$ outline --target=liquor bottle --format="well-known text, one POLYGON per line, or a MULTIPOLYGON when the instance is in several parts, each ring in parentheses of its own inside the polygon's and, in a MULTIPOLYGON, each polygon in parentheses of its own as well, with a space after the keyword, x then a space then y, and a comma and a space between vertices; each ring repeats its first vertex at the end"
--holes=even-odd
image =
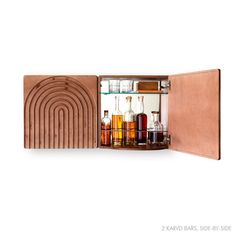
POLYGON ((101 145, 104 146, 110 146, 111 140, 111 121, 109 117, 108 116, 108 110, 104 110, 104 117, 102 118, 101 125, 101 145))
POLYGON ((115 96, 115 110, 112 115, 112 144, 115 146, 121 146, 122 144, 122 135, 123 117, 121 111, 119 109, 119 97, 117 96, 115 96))
POLYGON ((153 126, 149 129, 148 136, 148 137, 150 144, 159 144, 163 142, 164 141, 163 126, 160 122, 159 119, 159 112, 157 111, 152 111, 151 114, 151 119, 152 123, 151 126, 153 126))
POLYGON ((132 98, 131 96, 127 96, 126 99, 127 110, 126 111, 124 114, 123 133, 124 131, 124 145, 129 146, 131 146, 135 144, 136 134, 136 128, 135 115, 132 109, 132 98))
POLYGON ((139 96, 138 99, 138 113, 136 117, 137 129, 137 144, 140 145, 145 145, 147 142, 147 116, 144 112, 144 96, 139 96))

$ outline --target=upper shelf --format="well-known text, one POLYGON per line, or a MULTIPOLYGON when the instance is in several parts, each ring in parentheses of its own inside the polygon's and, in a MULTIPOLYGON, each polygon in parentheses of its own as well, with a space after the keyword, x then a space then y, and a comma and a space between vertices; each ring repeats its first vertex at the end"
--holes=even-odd
POLYGON ((101 90, 99 90, 100 94, 108 95, 109 94, 128 94, 132 95, 137 94, 168 94, 168 87, 169 81, 166 79, 160 78, 156 78, 152 77, 154 78, 128 78, 121 80, 123 79, 117 78, 118 79, 110 78, 106 78, 106 80, 103 78, 100 82, 100 84, 101 90))
POLYGON ((146 92, 100 92, 100 94, 108 95, 111 94, 131 94, 129 95, 136 94, 168 94, 168 92, 160 91, 146 91, 148 92, 144 91, 146 92))

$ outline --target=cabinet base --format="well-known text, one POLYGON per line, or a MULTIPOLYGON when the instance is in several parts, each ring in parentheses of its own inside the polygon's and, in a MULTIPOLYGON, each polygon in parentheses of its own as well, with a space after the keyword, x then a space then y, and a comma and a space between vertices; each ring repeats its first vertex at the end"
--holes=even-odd
POLYGON ((99 148, 109 149, 124 150, 155 150, 168 149, 168 144, 155 144, 149 145, 151 144, 145 144, 147 145, 142 145, 126 146, 99 146, 99 148))

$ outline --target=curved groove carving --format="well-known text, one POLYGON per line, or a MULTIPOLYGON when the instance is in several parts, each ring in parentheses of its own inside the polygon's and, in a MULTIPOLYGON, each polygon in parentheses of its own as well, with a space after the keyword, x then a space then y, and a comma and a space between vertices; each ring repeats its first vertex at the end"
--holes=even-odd
MULTIPOLYGON (((77 123, 75 124, 74 118, 74 114, 76 110, 74 109, 72 103, 71 105, 70 101, 66 101, 65 99, 61 100, 62 99, 57 99, 44 109, 45 112, 42 114, 46 114, 45 123, 44 127, 48 127, 45 129, 49 131, 44 133, 44 148, 54 148, 53 144, 54 130, 51 129, 55 126, 53 126, 53 121, 52 123, 54 113, 52 113, 57 105, 64 105, 64 106, 68 111, 68 123, 69 121, 68 127, 69 131, 68 133, 69 137, 70 137, 68 142, 69 142, 68 146, 64 146, 67 147, 73 147, 74 143, 74 132, 73 132, 75 125, 79 125, 77 123), (69 145, 71 145, 70 142, 72 139, 72 146, 69 145), (72 128, 72 132, 71 130, 72 128), (51 131, 51 135, 50 133, 51 131), (51 140, 50 138, 51 136, 51 140)), ((41 136, 42 138, 43 136, 43 135, 41 136)))
POLYGON ((75 78, 67 76, 53 76, 42 80, 31 88, 25 100, 24 112, 25 120, 24 126, 25 132, 25 147, 32 148, 84 148, 95 147, 96 133, 96 119, 97 113, 96 106, 96 102, 90 93, 89 89, 81 83, 75 78))
MULTIPOLYGON (((48 106, 50 109, 51 104, 56 101, 62 101, 66 102, 67 101, 70 105, 72 112, 71 110, 71 114, 73 114, 73 118, 75 118, 75 125, 73 121, 73 130, 70 132, 78 131, 80 126, 82 131, 83 129, 83 117, 78 116, 78 112, 79 110, 83 111, 83 109, 82 105, 71 96, 69 95, 71 94, 67 94, 62 97, 60 96, 64 94, 61 92, 58 93, 53 93, 48 96, 47 99, 44 100, 42 104, 41 102, 40 111, 39 109, 40 114, 49 114, 48 110, 48 106)), ((78 138, 82 138, 84 136, 75 135, 73 139, 75 143, 78 143, 78 138)), ((82 140, 81 140, 82 142, 84 141, 82 140)))

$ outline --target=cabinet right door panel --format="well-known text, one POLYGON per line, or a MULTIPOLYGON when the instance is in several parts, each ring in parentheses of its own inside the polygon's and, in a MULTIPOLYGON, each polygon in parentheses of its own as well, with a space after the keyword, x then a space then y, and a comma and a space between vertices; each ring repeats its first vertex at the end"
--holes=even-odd
POLYGON ((216 159, 220 159, 220 70, 216 69, 212 70, 197 72, 169 76, 171 83, 171 87, 169 92, 168 123, 169 133, 171 136, 171 143, 169 148, 174 150, 181 151, 216 159))

